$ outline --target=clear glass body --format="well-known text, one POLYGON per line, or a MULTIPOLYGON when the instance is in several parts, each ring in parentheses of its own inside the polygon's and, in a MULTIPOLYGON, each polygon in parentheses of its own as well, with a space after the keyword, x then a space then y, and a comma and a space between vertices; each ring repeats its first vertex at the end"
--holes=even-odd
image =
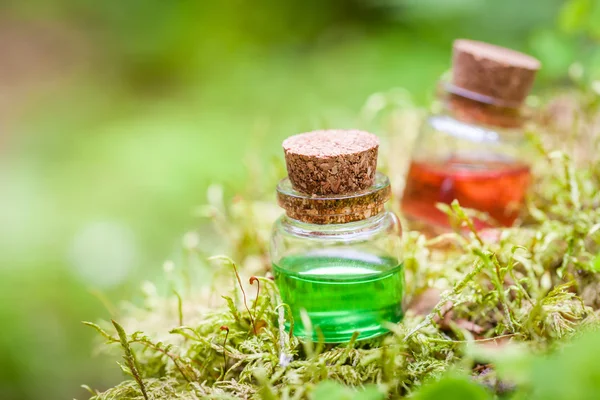
MULTIPOLYGON (((303 338, 311 334, 313 340, 323 340, 330 343, 340 343, 349 341, 355 331, 359 333, 358 340, 367 339, 387 332, 385 322, 398 323, 403 316, 401 303, 404 291, 404 273, 400 250, 400 223, 393 213, 385 211, 363 220, 339 224, 315 224, 302 222, 284 215, 275 223, 271 243, 271 256, 275 278, 283 301, 290 306, 294 322, 294 335, 303 338), (306 311, 312 327, 305 326, 302 309, 306 311)), ((289 321, 285 328, 290 329, 289 321)))
MULTIPOLYGON (((453 110, 448 108, 443 112, 430 115, 424 123, 415 146, 407 178, 401 206, 403 214, 409 219, 443 231, 449 228, 448 216, 436 207, 437 203, 449 204, 456 199, 462 206, 487 213, 492 220, 475 219, 476 228, 484 228, 492 225, 511 226, 520 213, 530 181, 530 166, 527 160, 527 147, 523 132, 518 126, 507 128, 466 119, 453 110)), ((485 116, 487 111, 483 108, 479 117, 485 116)), ((477 102, 471 102, 472 111, 477 102)), ((494 117, 498 117, 497 109, 494 117)))

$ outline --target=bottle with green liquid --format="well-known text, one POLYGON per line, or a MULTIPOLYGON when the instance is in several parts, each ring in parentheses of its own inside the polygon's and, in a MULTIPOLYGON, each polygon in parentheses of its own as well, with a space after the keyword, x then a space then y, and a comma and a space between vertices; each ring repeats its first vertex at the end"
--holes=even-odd
MULTIPOLYGON (((313 340, 319 340, 319 332, 326 343, 341 343, 349 341, 357 331, 359 340, 371 338, 388 332, 387 324, 399 322, 403 318, 402 302, 404 287, 404 273, 400 250, 400 225, 396 216, 383 208, 391 193, 388 177, 376 172, 377 155, 379 142, 376 136, 362 131, 328 130, 311 132, 290 137, 283 143, 289 177, 280 182, 277 188, 278 201, 286 213, 275 223, 271 243, 271 256, 276 283, 283 301, 290 306, 294 322, 294 335, 301 338, 311 336, 313 340), (306 317, 310 320, 310 326, 305 325, 306 317)), ((286 329, 292 328, 288 320, 286 329)))

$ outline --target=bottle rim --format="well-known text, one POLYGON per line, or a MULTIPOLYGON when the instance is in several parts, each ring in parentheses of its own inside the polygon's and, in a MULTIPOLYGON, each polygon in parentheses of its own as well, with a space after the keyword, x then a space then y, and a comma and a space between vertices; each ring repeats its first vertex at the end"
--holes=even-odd
POLYGON ((505 108, 517 110, 521 108, 523 104, 520 102, 511 102, 501 99, 479 93, 457 86, 452 83, 448 81, 441 81, 440 84, 441 87, 445 92, 471 100, 477 102, 501 108, 505 108))
POLYGON ((336 224, 364 220, 383 211, 385 202, 391 197, 391 187, 388 177, 377 171, 373 185, 365 190, 354 193, 338 195, 311 195, 300 192, 293 188, 290 181, 287 177, 280 181, 277 187, 277 194, 278 204, 285 210, 288 217, 304 222, 318 224, 336 224))

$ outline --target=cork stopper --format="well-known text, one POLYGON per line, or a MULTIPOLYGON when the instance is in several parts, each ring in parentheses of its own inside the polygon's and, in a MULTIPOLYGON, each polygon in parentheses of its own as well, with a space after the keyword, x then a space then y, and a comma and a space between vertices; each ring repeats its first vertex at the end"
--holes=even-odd
POLYGON ((533 84, 537 70, 540 68, 540 62, 533 57, 513 50, 486 43, 471 40, 459 39, 454 42, 453 49, 453 68, 451 85, 455 90, 449 90, 458 95, 464 94, 464 97, 498 106, 516 108, 520 107, 526 98, 533 84))
POLYGON ((355 130, 319 130, 289 137, 283 143, 288 174, 292 187, 297 191, 310 195, 334 195, 355 193, 366 189, 373 185, 376 171, 379 141, 376 136, 367 132, 355 130))

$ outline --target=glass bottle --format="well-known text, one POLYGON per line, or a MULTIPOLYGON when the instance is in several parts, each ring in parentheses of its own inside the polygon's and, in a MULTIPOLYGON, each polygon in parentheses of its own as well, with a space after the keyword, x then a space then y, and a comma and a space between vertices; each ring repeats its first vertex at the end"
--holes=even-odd
POLYGON ((524 120, 521 106, 528 93, 540 64, 537 60, 524 54, 484 43, 457 39, 454 45, 453 75, 452 81, 442 85, 442 96, 443 110, 428 117, 423 125, 415 146, 401 203, 402 212, 416 227, 431 233, 439 233, 449 228, 448 216, 436 207, 437 203, 449 204, 456 199, 461 206, 486 213, 490 218, 474 218, 476 228, 481 229, 492 225, 511 226, 520 213, 531 178, 528 149, 522 128, 524 120))
MULTIPOLYGON (((277 187, 278 202, 286 212, 274 225, 271 243, 271 256, 276 283, 283 301, 290 306, 294 322, 294 335, 304 338, 310 335, 314 339, 330 343, 348 342, 357 331, 359 340, 374 337, 387 332, 386 323, 398 323, 403 316, 401 303, 404 289, 404 273, 400 250, 400 225, 396 216, 383 208, 390 195, 390 184, 387 176, 377 173, 370 187, 353 193, 316 195, 298 192, 288 178, 282 180, 277 187), (304 324, 307 316, 312 327, 304 324), (303 309, 306 313, 303 319, 303 309)), ((290 329, 289 320, 285 328, 290 329)))

